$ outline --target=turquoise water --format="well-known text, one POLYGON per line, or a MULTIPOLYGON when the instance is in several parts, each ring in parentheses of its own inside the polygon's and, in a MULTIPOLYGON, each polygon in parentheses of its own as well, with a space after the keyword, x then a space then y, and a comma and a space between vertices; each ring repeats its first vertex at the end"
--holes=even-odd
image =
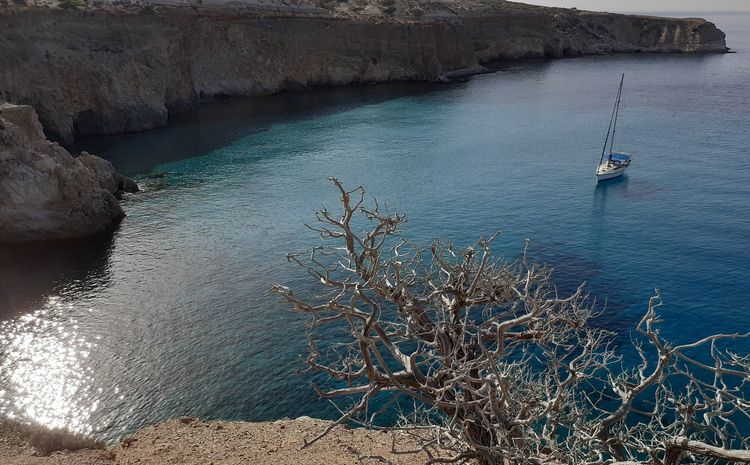
POLYGON ((137 176, 145 191, 124 201, 127 217, 116 231, 93 240, 1 251, 0 324, 0 413, 88 432, 110 440, 143 425, 176 415, 255 420, 304 415, 331 417, 336 412, 315 397, 305 376, 293 376, 305 349, 304 320, 267 291, 274 282, 289 284, 304 295, 314 284, 283 257, 316 244, 316 236, 302 226, 321 205, 335 206, 336 192, 324 179, 333 174, 349 185, 363 184, 373 196, 408 214, 407 236, 424 243, 439 237, 467 246, 482 233, 503 230, 497 252, 513 257, 530 237, 533 257, 554 267, 561 287, 568 290, 583 280, 608 309, 600 324, 619 332, 626 341, 655 286, 663 290, 664 335, 683 342, 719 331, 750 330, 748 267, 750 260, 750 156, 750 15, 712 17, 726 31, 735 54, 699 56, 612 56, 510 64, 499 72, 448 85, 403 84, 339 89, 203 105, 175 119, 169 128, 131 136, 85 141, 84 146, 109 158, 121 170, 137 176), (617 145, 635 154, 626 178, 595 186, 593 178, 621 72, 626 76, 617 145))

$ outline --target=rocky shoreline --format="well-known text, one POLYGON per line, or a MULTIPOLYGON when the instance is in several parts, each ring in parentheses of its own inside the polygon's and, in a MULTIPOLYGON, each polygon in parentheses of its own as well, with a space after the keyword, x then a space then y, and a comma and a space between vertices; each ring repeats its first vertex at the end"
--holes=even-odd
POLYGON ((395 436, 397 453, 392 452, 393 436, 389 433, 347 428, 339 426, 317 443, 304 448, 305 439, 311 439, 329 426, 331 422, 305 417, 292 420, 288 419, 259 423, 216 421, 205 422, 190 418, 171 420, 144 428, 109 447, 72 437, 67 439, 55 433, 32 427, 0 421, 0 463, 8 465, 159 465, 171 463, 186 465, 229 465, 252 464, 297 465, 336 465, 369 464, 418 465, 426 462, 426 455, 419 453, 403 453, 416 447, 405 437, 395 436), (77 450, 65 450, 66 446, 77 450))
POLYGON ((46 138, 33 107, 0 103, 0 244, 65 239, 83 237, 102 231, 120 221, 125 215, 117 200, 124 192, 136 192, 139 188, 134 181, 117 173, 108 161, 84 152, 75 158, 62 147, 46 138))
POLYGON ((253 96, 320 86, 412 80, 432 81, 479 72, 484 64, 507 59, 567 57, 611 53, 726 53, 725 33, 703 19, 678 19, 623 15, 534 6, 502 1, 353 0, 342 2, 304 0, 288 1, 170 1, 130 4, 125 2, 88 4, 75 0, 79 6, 61 8, 53 2, 0 8, 0 100, 34 106, 48 136, 69 145, 77 135, 124 133, 166 125, 169 115, 203 99, 225 96, 253 96))

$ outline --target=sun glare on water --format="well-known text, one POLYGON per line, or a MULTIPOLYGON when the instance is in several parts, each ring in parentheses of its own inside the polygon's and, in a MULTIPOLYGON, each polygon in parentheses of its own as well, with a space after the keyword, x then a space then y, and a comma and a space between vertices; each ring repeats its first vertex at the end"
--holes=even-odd
POLYGON ((97 400, 88 401, 87 391, 91 390, 92 378, 91 368, 87 368, 86 360, 94 344, 79 336, 76 321, 70 317, 74 310, 72 305, 64 304, 56 297, 50 297, 43 309, 0 324, 0 405, 0 416, 37 423, 51 428, 66 428, 73 432, 86 433, 91 431, 90 416, 97 408, 97 400))

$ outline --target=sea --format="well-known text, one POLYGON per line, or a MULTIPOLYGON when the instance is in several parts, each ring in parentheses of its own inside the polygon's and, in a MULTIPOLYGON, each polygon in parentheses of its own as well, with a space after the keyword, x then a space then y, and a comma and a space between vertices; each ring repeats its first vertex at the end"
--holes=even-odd
MULTIPOLYGON (((466 248, 483 235, 501 231, 493 250, 501 257, 516 258, 528 239, 531 258, 552 268, 561 293, 584 283, 604 313, 595 323, 615 332, 624 359, 633 358, 630 338, 657 287, 663 297, 661 335, 676 343, 690 342, 716 332, 750 331, 750 14, 700 13, 725 30, 732 54, 688 55, 618 55, 505 63, 495 72, 448 84, 404 83, 322 89, 247 99, 207 102, 172 118, 168 127, 136 134, 86 139, 79 148, 99 154, 139 182, 143 192, 122 199, 127 216, 116 230, 85 240, 7 247, 0 250, 0 416, 83 432, 108 442, 162 419, 191 415, 206 419, 267 420, 305 415, 335 419, 337 411, 314 393, 304 369, 306 319, 268 291, 275 282, 290 286, 303 296, 315 294, 318 283, 284 257, 319 244, 321 238, 305 227, 321 207, 337 208, 338 194, 326 177, 336 176, 349 187, 363 186, 379 203, 408 216, 403 235, 425 247, 438 238, 466 248), (626 76, 614 147, 633 153, 633 163, 623 178, 596 185, 594 177, 622 73, 626 76)), ((734 350, 749 352, 748 343, 736 342, 734 350)), ((682 11, 668 16, 694 16, 682 11)))

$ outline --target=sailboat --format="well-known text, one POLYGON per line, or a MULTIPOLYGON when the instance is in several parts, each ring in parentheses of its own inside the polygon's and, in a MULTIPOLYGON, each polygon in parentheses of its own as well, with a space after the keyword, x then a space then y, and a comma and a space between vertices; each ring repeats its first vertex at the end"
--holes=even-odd
POLYGON ((613 151, 617 122, 621 100, 624 80, 624 73, 619 86, 616 100, 600 160, 596 172, 597 182, 618 177, 622 175, 629 166, 632 158, 630 154, 625 152, 613 151), (607 148, 609 145, 609 152, 607 155, 607 148))

